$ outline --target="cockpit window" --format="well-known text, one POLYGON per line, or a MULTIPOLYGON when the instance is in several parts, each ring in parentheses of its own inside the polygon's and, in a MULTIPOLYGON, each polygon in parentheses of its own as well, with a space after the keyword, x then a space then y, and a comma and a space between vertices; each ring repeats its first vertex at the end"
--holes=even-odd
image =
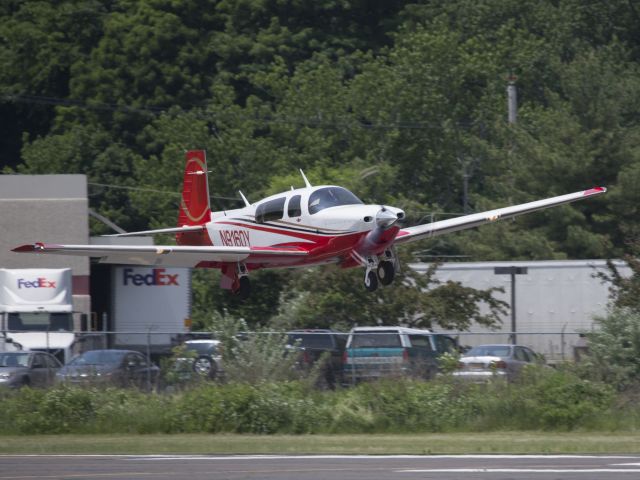
POLYGON ((288 205, 288 217, 298 217, 302 215, 301 208, 301 195, 295 195, 290 198, 288 205))
POLYGON ((344 188, 338 187, 326 187, 317 190, 312 193, 309 198, 308 209, 310 214, 314 214, 329 207, 348 205, 362 204, 364 203, 352 193, 344 188))
POLYGON ((284 208, 286 197, 282 197, 276 199, 265 202, 259 205, 256 210, 255 216, 256 222, 261 223, 282 219, 284 214, 284 208))

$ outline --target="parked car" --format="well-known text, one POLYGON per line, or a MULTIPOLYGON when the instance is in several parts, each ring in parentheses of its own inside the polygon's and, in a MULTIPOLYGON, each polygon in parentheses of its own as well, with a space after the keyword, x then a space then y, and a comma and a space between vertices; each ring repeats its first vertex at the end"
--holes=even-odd
POLYGON ((184 373, 187 377, 192 371, 202 378, 214 379, 223 375, 222 357, 222 348, 221 341, 212 339, 195 339, 186 341, 182 344, 187 355, 178 359, 176 363, 176 368, 184 373))
POLYGON ((327 329, 306 329, 304 330, 294 330, 287 333, 287 346, 290 351, 295 351, 298 355, 298 367, 311 370, 320 361, 324 362, 320 367, 320 382, 332 389, 336 384, 343 384, 343 368, 342 364, 347 338, 346 334, 327 329))
POLYGON ((0 352, 0 387, 9 388, 19 388, 24 386, 39 387, 46 387, 52 385, 55 381, 55 375, 63 365, 52 355, 44 352, 28 351, 0 352))
POLYGON ((344 378, 347 383, 355 383, 361 380, 372 379, 383 377, 405 375, 428 379, 433 378, 439 370, 438 357, 444 353, 457 351, 457 342, 451 336, 436 334, 428 330, 414 329, 402 327, 356 327, 351 330, 348 338, 343 362, 344 370, 344 378))
POLYGON ((104 349, 102 350, 89 350, 75 357, 66 365, 59 370, 56 376, 59 381, 75 385, 112 385, 122 387, 128 387, 135 386, 141 388, 150 388, 156 385, 158 380, 160 369, 139 352, 130 350, 104 349))
POLYGON ((500 344, 488 344, 474 347, 464 353, 460 358, 457 371, 453 372, 453 376, 462 379, 483 382, 497 377, 506 379, 510 381, 516 378, 527 365, 544 364, 543 358, 528 347, 522 345, 500 344))

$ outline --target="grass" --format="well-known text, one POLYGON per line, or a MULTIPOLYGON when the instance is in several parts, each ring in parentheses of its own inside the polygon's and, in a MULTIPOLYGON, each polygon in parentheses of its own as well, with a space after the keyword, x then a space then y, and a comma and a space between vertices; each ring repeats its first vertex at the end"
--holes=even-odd
POLYGON ((370 455, 393 454, 623 454, 640 454, 640 434, 594 433, 495 432, 491 433, 412 434, 390 435, 386 434, 338 435, 283 435, 191 434, 156 435, 56 435, 0 436, 0 454, 237 454, 365 454, 370 455))

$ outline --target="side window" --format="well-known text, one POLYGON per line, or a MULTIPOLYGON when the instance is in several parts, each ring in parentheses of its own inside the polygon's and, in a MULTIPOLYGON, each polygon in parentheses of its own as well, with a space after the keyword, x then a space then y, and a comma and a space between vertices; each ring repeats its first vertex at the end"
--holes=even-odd
POLYGON ((284 214, 284 206, 286 198, 284 197, 271 200, 263 203, 257 207, 255 216, 257 223, 264 223, 270 221, 277 220, 282 218, 284 214))
POLYGON ((531 350, 527 348, 523 348, 523 351, 529 362, 536 362, 537 358, 536 354, 531 350))
POLYGON ((301 208, 301 195, 296 195, 291 197, 288 204, 288 217, 298 217, 302 215, 301 208))
POLYGON ((46 358, 48 368, 59 368, 60 366, 56 360, 55 357, 45 356, 45 360, 46 358))
POLYGON ((131 366, 131 368, 138 367, 140 362, 139 361, 139 357, 134 354, 130 354, 126 356, 125 364, 127 367, 131 366))
POLYGON ((439 353, 451 353, 457 351, 457 345, 456 341, 452 338, 448 336, 442 335, 436 336, 436 344, 438 345, 438 349, 439 353))
POLYGON ((46 364, 42 355, 38 354, 37 353, 34 357, 32 364, 32 368, 45 368, 46 364))
POLYGON ((514 354, 515 352, 515 358, 520 361, 528 362, 530 361, 528 356, 524 349, 520 348, 516 348, 514 354))
POLYGON ((147 360, 145 356, 143 355, 136 355, 138 362, 141 367, 146 367, 147 365, 147 360))
POLYGON ((428 351, 432 351, 432 348, 429 336, 421 335, 409 335, 409 337, 412 347, 421 348, 425 349, 428 351))

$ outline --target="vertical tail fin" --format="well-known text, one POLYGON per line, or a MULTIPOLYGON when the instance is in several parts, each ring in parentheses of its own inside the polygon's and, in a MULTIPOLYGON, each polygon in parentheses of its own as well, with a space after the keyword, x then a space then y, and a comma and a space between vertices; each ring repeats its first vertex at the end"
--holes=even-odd
POLYGON ((208 177, 207 172, 206 155, 204 150, 192 150, 185 153, 186 164, 184 173, 183 188, 178 220, 178 226, 186 226, 201 225, 209 221, 211 217, 211 212, 209 200, 208 177))

